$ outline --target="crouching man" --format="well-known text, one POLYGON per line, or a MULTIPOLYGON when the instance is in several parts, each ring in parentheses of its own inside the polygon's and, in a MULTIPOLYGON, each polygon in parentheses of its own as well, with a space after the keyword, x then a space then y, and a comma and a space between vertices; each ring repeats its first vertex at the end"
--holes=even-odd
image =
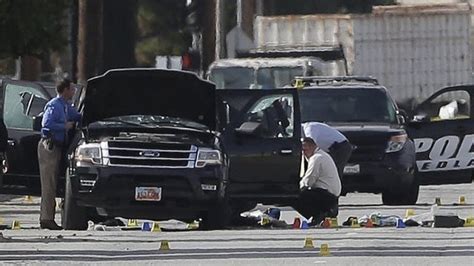
POLYGON ((338 213, 338 198, 341 192, 341 184, 336 166, 329 154, 319 148, 312 138, 304 138, 302 146, 303 152, 305 157, 308 161, 308 167, 300 181, 300 185, 301 193, 294 207, 299 213, 307 219, 312 218, 311 225, 317 225, 326 217, 336 217, 338 213))

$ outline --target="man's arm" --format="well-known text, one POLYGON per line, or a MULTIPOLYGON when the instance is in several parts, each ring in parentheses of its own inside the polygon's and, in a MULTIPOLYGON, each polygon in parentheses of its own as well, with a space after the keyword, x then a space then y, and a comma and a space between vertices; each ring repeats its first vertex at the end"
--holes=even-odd
POLYGON ((320 164, 319 160, 316 159, 319 157, 315 157, 310 159, 308 163, 308 167, 304 175, 301 179, 300 184, 300 188, 308 187, 312 187, 316 182, 319 178, 320 174, 320 164))
POLYGON ((81 115, 76 109, 76 108, 69 104, 68 105, 68 120, 71 121, 79 122, 80 121, 82 116, 81 115))
POLYGON ((42 126, 51 130, 64 130, 65 128, 65 124, 56 122, 58 117, 58 108, 57 108, 53 105, 48 105, 45 109, 45 110, 42 122, 42 126))

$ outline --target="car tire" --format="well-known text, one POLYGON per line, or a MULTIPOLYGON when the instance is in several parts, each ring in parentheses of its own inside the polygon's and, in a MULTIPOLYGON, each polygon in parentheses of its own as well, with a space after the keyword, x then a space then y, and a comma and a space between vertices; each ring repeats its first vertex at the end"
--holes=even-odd
POLYGON ((410 185, 405 188, 392 191, 386 191, 382 193, 382 201, 384 205, 415 205, 418 199, 419 192, 419 188, 420 184, 413 170, 409 173, 412 175, 412 181, 410 185))
POLYGON ((69 176, 69 170, 66 171, 65 189, 65 193, 62 211, 61 210, 62 221, 62 227, 67 230, 86 230, 88 225, 87 214, 87 208, 85 207, 78 206, 76 201, 73 197, 72 190, 72 184, 71 179, 69 176))
POLYGON ((217 203, 207 211, 203 214, 202 220, 200 224, 200 228, 204 230, 216 230, 225 229, 230 223, 231 215, 232 213, 231 208, 227 201, 222 200, 217 203))

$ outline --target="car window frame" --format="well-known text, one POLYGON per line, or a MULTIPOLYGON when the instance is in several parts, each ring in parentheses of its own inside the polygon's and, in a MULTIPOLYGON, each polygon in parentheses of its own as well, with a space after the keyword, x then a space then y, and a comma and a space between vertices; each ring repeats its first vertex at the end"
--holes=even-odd
MULTIPOLYGON (((40 96, 48 101, 52 98, 51 97, 47 91, 40 85, 33 82, 22 81, 18 80, 4 80, 2 86, 2 101, 3 101, 1 106, 2 114, 2 118, 4 122, 7 129, 15 130, 28 131, 34 132, 33 125, 32 123, 31 128, 25 128, 13 126, 9 126, 6 122, 5 117, 5 109, 7 90, 9 85, 17 86, 26 87, 30 88, 30 92, 33 88, 37 93, 38 91, 40 96)), ((32 94, 32 96, 30 99, 34 98, 33 96, 38 94, 32 94)), ((22 114, 29 117, 28 115, 23 112, 22 113, 22 114)), ((28 110, 29 106, 28 105, 26 112, 30 111, 28 110)))

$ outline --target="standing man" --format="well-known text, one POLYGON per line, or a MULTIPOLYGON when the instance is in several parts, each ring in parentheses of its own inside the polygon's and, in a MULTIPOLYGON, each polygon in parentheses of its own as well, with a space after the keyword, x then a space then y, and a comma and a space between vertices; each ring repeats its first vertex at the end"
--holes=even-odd
POLYGON ((313 139, 306 137, 303 141, 302 147, 304 155, 308 161, 308 167, 300 181, 300 185, 301 193, 294 207, 297 211, 307 219, 312 218, 311 225, 317 225, 326 217, 336 217, 338 213, 338 198, 341 192, 341 184, 336 167, 331 157, 324 151, 317 146, 313 139))
POLYGON ((339 176, 342 179, 344 168, 348 161, 352 153, 352 146, 345 136, 337 130, 331 127, 324 123, 316 122, 307 122, 302 125, 303 129, 304 135, 313 139, 317 144, 317 146, 326 152, 331 156, 334 161, 336 165, 339 176))
POLYGON ((66 79, 57 84, 56 89, 58 96, 48 102, 45 106, 41 132, 42 137, 38 145, 38 154, 41 182, 41 198, 40 229, 62 230, 62 227, 58 226, 54 220, 56 203, 55 199, 56 195, 57 180, 59 172, 60 163, 67 145, 67 135, 69 130, 73 127, 76 122, 80 121, 81 116, 69 102, 73 97, 75 93, 75 88, 71 86, 71 81, 66 79))

